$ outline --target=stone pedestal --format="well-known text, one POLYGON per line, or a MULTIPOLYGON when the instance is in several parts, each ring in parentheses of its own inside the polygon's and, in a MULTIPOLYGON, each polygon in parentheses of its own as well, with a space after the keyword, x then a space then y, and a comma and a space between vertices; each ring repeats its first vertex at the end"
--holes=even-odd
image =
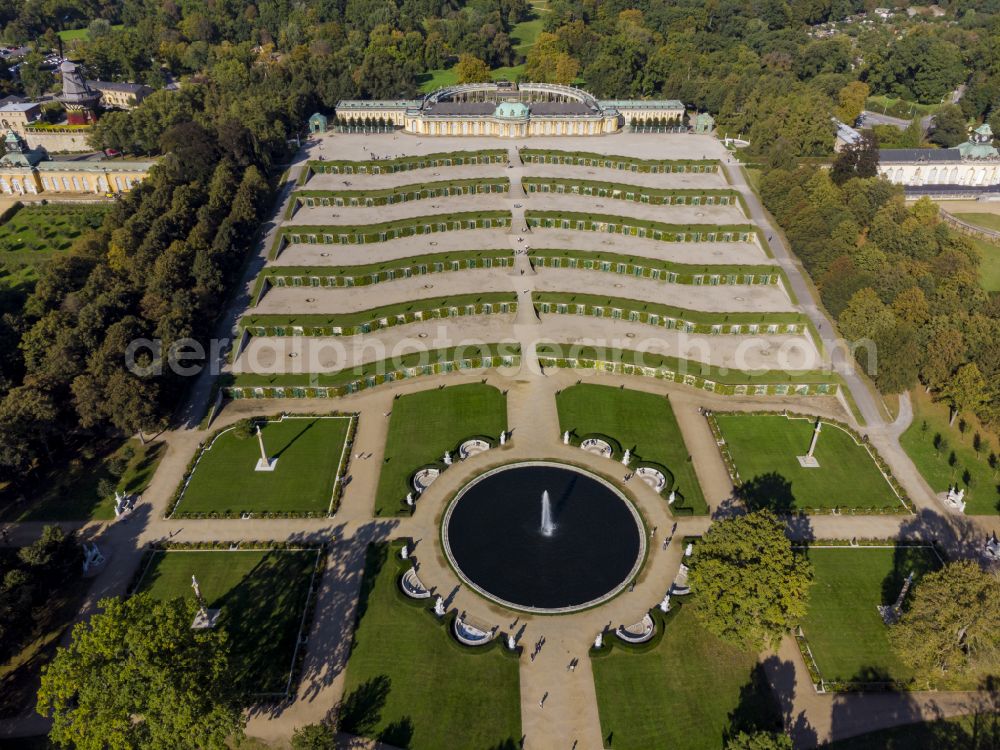
POLYGON ((809 455, 799 456, 797 458, 799 463, 802 468, 819 468, 820 465, 817 459, 813 456, 809 455))
POLYGON ((197 613, 192 624, 192 629, 213 629, 215 626, 219 617, 220 609, 204 609, 197 613))
POLYGON ((269 458, 265 464, 264 459, 258 459, 255 469, 255 471, 268 471, 266 472, 274 471, 278 462, 278 458, 269 458))

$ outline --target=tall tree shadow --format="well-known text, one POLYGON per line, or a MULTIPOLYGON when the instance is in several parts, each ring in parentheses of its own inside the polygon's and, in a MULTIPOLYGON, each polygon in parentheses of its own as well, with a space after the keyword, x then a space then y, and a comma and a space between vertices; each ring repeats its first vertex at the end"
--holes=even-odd
POLYGON ((741 732, 750 734, 758 732, 778 732, 783 730, 783 719, 778 698, 768 681, 762 664, 758 663, 751 670, 748 682, 740 688, 739 703, 728 715, 729 726, 724 733, 724 740, 726 743, 741 732))
POLYGON ((795 509, 795 500, 790 481, 777 472, 768 472, 743 482, 738 490, 738 494, 749 511, 768 509, 778 514, 789 514, 795 509))
MULTIPOLYGON (((795 702, 797 683, 795 665, 790 661, 783 660, 776 654, 764 659, 761 663, 761 669, 769 684, 777 704, 782 726, 791 737, 796 748, 815 748, 818 743, 818 734, 807 718, 804 711, 795 712, 795 702)), ((803 689, 812 691, 812 687, 807 683, 803 689)))
MULTIPOLYGON (((383 674, 368 680, 343 698, 335 710, 338 720, 338 727, 340 731, 363 736, 371 736, 381 720, 381 714, 391 688, 391 679, 383 674)), ((384 732, 394 731, 402 734, 405 729, 403 721, 409 726, 409 732, 412 737, 412 727, 408 718, 388 726, 384 732)), ((394 744, 399 744, 386 738, 385 741, 394 744)))
POLYGON ((409 748, 413 735, 414 729, 412 721, 409 716, 405 716, 387 725, 379 734, 377 738, 379 742, 400 748, 409 748))

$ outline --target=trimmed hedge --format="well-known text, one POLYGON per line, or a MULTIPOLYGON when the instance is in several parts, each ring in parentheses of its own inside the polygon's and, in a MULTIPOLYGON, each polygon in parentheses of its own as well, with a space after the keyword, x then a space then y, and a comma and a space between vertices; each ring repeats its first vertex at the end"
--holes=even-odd
POLYGON ((269 265, 263 269, 256 279, 252 297, 252 305, 257 304, 262 295, 272 286, 350 287, 355 286, 365 286, 392 281, 396 279, 450 271, 513 267, 514 261, 510 250, 484 250, 447 252, 408 257, 376 264, 349 266, 283 266, 269 265))
POLYGON ((755 242, 760 230, 752 224, 728 225, 698 224, 678 225, 614 215, 561 211, 526 210, 525 223, 534 228, 569 229, 624 235, 670 242, 755 242))
POLYGON ((713 173, 719 170, 719 160, 646 160, 629 156, 600 154, 592 152, 572 151, 545 149, 522 148, 517 152, 523 164, 559 164, 575 166, 598 167, 632 171, 644 173, 676 173, 699 172, 713 173))
POLYGON ((473 345, 408 354, 397 358, 370 363, 330 374, 315 373, 270 375, 242 374, 234 377, 230 375, 223 384, 224 392, 231 398, 333 398, 350 394, 386 383, 421 376, 488 367, 519 367, 521 357, 520 348, 516 343, 473 345))
POLYGON ((590 270, 628 275, 675 284, 704 285, 747 285, 776 284, 781 280, 785 282, 785 289, 791 288, 783 271, 779 266, 757 265, 702 265, 675 263, 651 258, 599 251, 595 252, 566 249, 543 248, 528 250, 528 257, 533 266, 590 270))
POLYGON ((373 207, 433 198, 486 193, 508 193, 511 186, 508 177, 495 177, 447 181, 437 181, 411 184, 388 188, 368 190, 306 190, 296 191, 286 213, 286 219, 291 217, 298 208, 321 206, 352 207, 373 207))
POLYGON ((350 226, 334 225, 330 226, 314 225, 282 226, 269 255, 269 260, 274 260, 282 249, 289 244, 304 242, 310 244, 363 244, 448 231, 510 227, 512 218, 509 211, 479 211, 423 216, 365 225, 350 226))
POLYGON ((658 188, 611 182, 565 178, 543 177, 524 177, 521 182, 525 194, 538 193, 570 194, 629 201, 653 205, 739 205, 744 214, 749 214, 740 193, 734 189, 658 188))
POLYGON ((696 311, 670 306, 617 297, 604 297, 589 294, 549 293, 536 292, 532 294, 535 311, 542 314, 571 314, 628 320, 671 329, 682 329, 687 333, 736 335, 760 333, 752 327, 757 327, 769 333, 803 334, 806 330, 806 316, 798 312, 728 313, 716 313, 696 311))
POLYGON ((517 311, 517 295, 513 293, 486 293, 413 300, 408 302, 351 313, 335 315, 263 315, 242 317, 240 327, 256 336, 349 336, 429 319, 439 319, 470 315, 512 313, 517 311))
POLYGON ((793 375, 780 371, 769 371, 759 374, 715 367, 700 363, 648 352, 547 342, 536 345, 540 364, 544 367, 591 369, 618 374, 647 376, 683 384, 723 395, 831 395, 837 392, 841 382, 838 374, 821 371, 810 371, 793 375))
POLYGON ((299 184, 303 184, 314 174, 377 174, 403 172, 418 169, 483 164, 505 164, 508 160, 508 153, 506 149, 485 149, 474 151, 457 151, 408 156, 392 159, 374 159, 363 161, 341 160, 312 160, 308 162, 299 179, 299 184))

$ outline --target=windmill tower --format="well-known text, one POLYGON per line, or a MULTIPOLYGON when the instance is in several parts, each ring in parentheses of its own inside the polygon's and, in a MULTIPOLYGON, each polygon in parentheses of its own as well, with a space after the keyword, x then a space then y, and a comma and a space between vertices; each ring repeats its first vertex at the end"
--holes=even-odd
POLYGON ((58 98, 66 109, 68 123, 72 125, 83 125, 90 124, 96 121, 96 110, 101 94, 90 88, 80 71, 79 66, 66 59, 60 66, 60 71, 62 75, 62 93, 58 98))

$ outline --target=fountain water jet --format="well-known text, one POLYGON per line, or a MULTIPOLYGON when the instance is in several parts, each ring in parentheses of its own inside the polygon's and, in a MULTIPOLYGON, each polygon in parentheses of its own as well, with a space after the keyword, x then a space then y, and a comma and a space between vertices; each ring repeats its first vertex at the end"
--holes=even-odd
POLYGON ((550 537, 553 535, 556 527, 552 519, 551 502, 547 489, 542 495, 541 524, 540 529, 543 536, 550 537))

